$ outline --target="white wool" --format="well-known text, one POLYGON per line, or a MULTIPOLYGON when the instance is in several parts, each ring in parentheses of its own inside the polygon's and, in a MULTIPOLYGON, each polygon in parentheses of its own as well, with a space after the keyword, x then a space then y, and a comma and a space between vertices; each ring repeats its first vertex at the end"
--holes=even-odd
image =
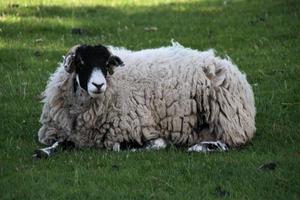
POLYGON ((112 54, 119 56, 126 66, 116 69, 114 74, 108 79, 106 92, 97 98, 92 98, 80 88, 73 95, 73 83, 75 75, 66 73, 61 65, 53 75, 52 75, 45 91, 44 107, 41 119, 42 126, 39 132, 39 140, 43 143, 48 144, 57 139, 65 139, 73 141, 79 147, 89 147, 93 146, 110 149, 122 142, 143 144, 150 140, 162 138, 176 145, 189 146, 205 141, 215 141, 219 140, 230 146, 237 146, 245 144, 253 137, 255 130, 255 110, 253 92, 245 77, 229 59, 217 58, 212 50, 202 52, 183 47, 176 42, 172 46, 138 51, 131 51, 124 48, 108 47, 112 54))

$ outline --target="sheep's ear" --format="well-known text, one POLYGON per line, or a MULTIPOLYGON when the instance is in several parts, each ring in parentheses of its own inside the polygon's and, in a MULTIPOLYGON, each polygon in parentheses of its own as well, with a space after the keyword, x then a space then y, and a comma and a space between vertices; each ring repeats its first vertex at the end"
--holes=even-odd
POLYGON ((109 74, 112 75, 114 73, 114 69, 117 67, 122 66, 124 66, 124 64, 122 60, 117 56, 111 55, 108 60, 107 62, 107 66, 109 74))
POLYGON ((70 73, 74 72, 76 68, 75 59, 77 50, 80 46, 81 45, 76 45, 71 48, 70 49, 64 58, 64 62, 63 63, 65 70, 69 73, 70 73))

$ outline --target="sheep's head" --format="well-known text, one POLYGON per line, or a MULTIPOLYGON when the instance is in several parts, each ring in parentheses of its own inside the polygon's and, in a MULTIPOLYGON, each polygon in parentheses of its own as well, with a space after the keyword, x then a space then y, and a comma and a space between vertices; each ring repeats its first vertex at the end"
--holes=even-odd
POLYGON ((104 46, 100 45, 95 46, 83 45, 76 45, 70 49, 66 56, 65 55, 64 64, 65 70, 69 73, 76 73, 76 80, 78 84, 82 89, 86 90, 91 97, 97 97, 106 90, 107 86, 107 79, 108 72, 111 76, 115 67, 124 65, 119 57, 112 55, 110 51, 104 46))

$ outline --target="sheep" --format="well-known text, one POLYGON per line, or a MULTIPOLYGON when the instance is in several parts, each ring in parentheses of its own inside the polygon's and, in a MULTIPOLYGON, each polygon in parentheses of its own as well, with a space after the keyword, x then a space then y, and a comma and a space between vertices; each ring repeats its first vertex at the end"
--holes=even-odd
POLYGON ((50 78, 43 94, 43 109, 40 121, 42 125, 38 133, 38 139, 42 144, 53 145, 46 150, 42 149, 36 151, 36 155, 44 154, 50 156, 49 149, 54 149, 65 141, 70 142, 79 148, 93 147, 117 151, 124 149, 142 148, 147 149, 161 149, 170 144, 180 147, 185 147, 189 151, 205 152, 215 150, 225 150, 244 145, 252 139, 256 130, 255 125, 255 108, 253 91, 244 74, 242 74, 229 58, 225 59, 215 56, 214 50, 200 51, 184 47, 174 41, 171 46, 135 51, 109 46, 101 46, 77 45, 71 48, 55 72, 50 78))

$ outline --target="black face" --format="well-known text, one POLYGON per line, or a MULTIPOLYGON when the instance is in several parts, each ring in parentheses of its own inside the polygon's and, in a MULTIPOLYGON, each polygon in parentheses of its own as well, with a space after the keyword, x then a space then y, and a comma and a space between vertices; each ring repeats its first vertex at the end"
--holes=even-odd
POLYGON ((88 83, 91 77, 92 73, 95 69, 100 69, 105 79, 107 76, 109 66, 108 65, 108 61, 111 55, 107 48, 101 45, 95 46, 81 45, 76 51, 75 62, 76 68, 75 70, 79 80, 79 84, 83 89, 87 91, 88 89, 88 83))
POLYGON ((78 82, 79 86, 88 92, 91 97, 96 97, 106 90, 107 86, 106 78, 108 74, 112 75, 115 67, 124 65, 119 57, 112 55, 110 51, 104 46, 100 45, 95 46, 83 45, 77 45, 72 47, 66 55, 64 60, 63 65, 67 73, 76 73, 76 82, 74 82, 74 91, 77 87, 78 82))

